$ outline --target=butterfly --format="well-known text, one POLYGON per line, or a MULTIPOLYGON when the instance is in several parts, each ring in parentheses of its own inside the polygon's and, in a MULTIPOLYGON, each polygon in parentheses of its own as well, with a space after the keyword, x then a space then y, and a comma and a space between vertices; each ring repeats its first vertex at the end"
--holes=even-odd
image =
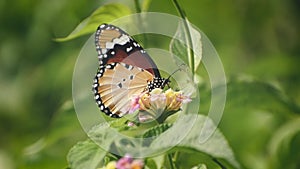
POLYGON ((94 96, 96 103, 102 112, 111 117, 118 118, 123 116, 129 112, 132 97, 140 94, 144 92, 151 92, 154 88, 159 88, 163 89, 170 82, 169 79, 162 78, 158 69, 155 63, 143 48, 128 34, 118 27, 108 24, 101 24, 97 29, 95 36, 95 44, 99 62, 99 66, 94 81, 93 86, 94 96))

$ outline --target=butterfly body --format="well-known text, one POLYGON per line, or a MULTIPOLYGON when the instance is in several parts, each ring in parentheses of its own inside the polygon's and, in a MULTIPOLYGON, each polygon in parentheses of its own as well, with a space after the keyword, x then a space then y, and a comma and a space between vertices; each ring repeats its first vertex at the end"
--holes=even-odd
POLYGON ((112 25, 103 24, 98 27, 95 37, 96 50, 98 54, 99 66, 97 73, 94 79, 93 89, 96 102, 100 110, 109 116, 117 118, 127 114, 130 108, 131 98, 144 92, 149 92, 155 88, 162 88, 169 83, 169 80, 162 78, 155 63, 141 46, 137 42, 121 29, 112 25))

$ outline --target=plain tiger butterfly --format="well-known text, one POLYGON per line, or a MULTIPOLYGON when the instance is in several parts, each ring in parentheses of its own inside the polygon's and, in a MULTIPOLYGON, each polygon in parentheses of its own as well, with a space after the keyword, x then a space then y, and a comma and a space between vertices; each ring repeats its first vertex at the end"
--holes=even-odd
POLYGON ((121 117, 129 112, 132 96, 145 92, 149 92, 155 88, 163 88, 169 83, 169 79, 162 78, 158 69, 155 63, 141 46, 130 36, 121 29, 113 25, 105 24, 101 24, 98 28, 95 34, 95 43, 99 61, 99 67, 93 83, 94 96, 97 104, 101 111, 108 115, 108 116, 117 118, 121 117))

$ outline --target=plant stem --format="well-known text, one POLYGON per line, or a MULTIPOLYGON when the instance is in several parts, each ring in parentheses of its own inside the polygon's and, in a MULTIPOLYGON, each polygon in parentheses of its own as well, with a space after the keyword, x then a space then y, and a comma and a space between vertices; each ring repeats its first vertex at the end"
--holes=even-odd
POLYGON ((141 13, 141 9, 140 5, 139 0, 134 0, 135 4, 135 8, 137 13, 141 13))
POLYGON ((170 165, 171 168, 169 169, 176 169, 176 167, 173 161, 172 156, 171 154, 168 154, 168 158, 170 165))
POLYGON ((173 156, 174 161, 176 161, 179 155, 179 151, 176 151, 174 154, 174 158, 173 156))
MULTIPOLYGON (((136 25, 140 25, 140 31, 144 34, 142 35, 144 47, 146 48, 147 46, 147 37, 145 33, 143 33, 145 29, 143 28, 145 27, 144 22, 143 22, 141 17, 143 16, 139 15, 138 18, 138 22, 140 22, 136 25)), ((141 13, 142 12, 140 2, 139 4, 139 0, 134 0, 136 12, 139 13, 141 13)))
POLYGON ((220 163, 217 159, 213 158, 213 161, 218 164, 221 168, 222 169, 227 169, 225 166, 220 163))
POLYGON ((187 40, 188 41, 187 48, 189 63, 191 65, 189 65, 192 71, 192 74, 194 74, 194 65, 195 67, 194 62, 194 55, 192 39, 189 27, 189 25, 186 15, 184 11, 180 6, 177 0, 172 0, 174 4, 174 5, 182 19, 183 19, 184 29, 186 34, 187 40))

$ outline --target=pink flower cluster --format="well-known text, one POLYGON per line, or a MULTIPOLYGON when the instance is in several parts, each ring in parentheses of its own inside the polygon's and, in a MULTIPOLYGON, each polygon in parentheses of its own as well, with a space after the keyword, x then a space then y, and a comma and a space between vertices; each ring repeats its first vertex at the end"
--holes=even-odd
POLYGON ((112 161, 108 163, 105 167, 101 168, 102 169, 143 169, 144 165, 144 163, 143 161, 138 159, 133 159, 130 155, 126 155, 120 159, 116 162, 117 161, 112 161))
POLYGON ((141 121, 145 121, 151 118, 155 118, 159 116, 163 113, 167 113, 173 111, 178 111, 181 107, 182 105, 191 101, 191 99, 189 96, 183 95, 181 91, 176 92, 171 89, 164 91, 160 88, 156 88, 150 92, 145 92, 132 98, 131 107, 129 113, 133 113, 134 111, 139 110, 147 113, 146 115, 140 114, 139 116, 139 120, 141 121))
POLYGON ((119 169, 142 169, 144 165, 143 161, 138 159, 135 159, 135 160, 129 155, 125 155, 124 157, 119 160, 116 164, 116 168, 119 169))

